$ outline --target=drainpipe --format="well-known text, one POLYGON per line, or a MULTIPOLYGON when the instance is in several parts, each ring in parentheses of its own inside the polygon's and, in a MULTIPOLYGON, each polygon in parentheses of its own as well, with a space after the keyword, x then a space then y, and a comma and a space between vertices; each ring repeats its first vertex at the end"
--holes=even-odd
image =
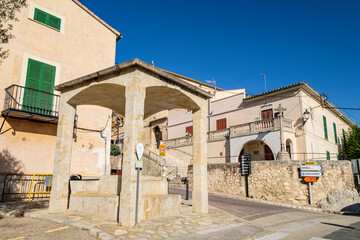
POLYGON ((210 103, 211 105, 211 99, 208 99, 208 132, 210 132, 210 120, 211 108, 210 103))

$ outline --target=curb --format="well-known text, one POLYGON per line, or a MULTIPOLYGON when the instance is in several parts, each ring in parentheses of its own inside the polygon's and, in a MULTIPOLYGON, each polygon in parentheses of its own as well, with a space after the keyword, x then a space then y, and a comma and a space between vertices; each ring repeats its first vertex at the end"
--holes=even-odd
MULTIPOLYGON (((241 196, 234 195, 223 193, 215 192, 211 192, 209 191, 208 193, 220 196, 228 197, 230 198, 244 200, 249 201, 266 204, 284 207, 293 208, 311 211, 318 212, 334 214, 347 215, 355 215, 359 216, 360 212, 346 212, 340 211, 326 210, 315 207, 296 205, 291 204, 276 202, 274 202, 260 199, 248 198, 241 196)), ((173 187, 175 188, 183 190, 183 188, 181 188, 173 187)))
POLYGON ((328 213, 332 214, 349 215, 360 215, 360 212, 345 212, 341 211, 325 210, 320 208, 314 207, 297 205, 282 203, 269 201, 260 199, 248 198, 240 196, 232 195, 223 193, 213 192, 208 192, 215 195, 224 196, 231 198, 249 201, 266 204, 272 205, 299 209, 312 211, 317 212, 328 213))

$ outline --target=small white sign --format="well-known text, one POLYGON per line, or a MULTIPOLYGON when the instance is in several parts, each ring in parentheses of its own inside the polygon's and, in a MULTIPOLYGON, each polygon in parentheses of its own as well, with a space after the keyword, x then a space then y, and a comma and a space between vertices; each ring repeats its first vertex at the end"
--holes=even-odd
POLYGON ((139 161, 141 161, 142 156, 144 151, 144 147, 142 143, 138 143, 136 146, 136 153, 139 161))
POLYGON ((316 165, 301 165, 301 171, 319 171, 323 169, 322 166, 316 165))
POLYGON ((320 177, 324 174, 322 172, 301 172, 301 177, 320 177))
POLYGON ((142 169, 143 167, 143 162, 141 161, 136 161, 136 166, 134 167, 142 169))

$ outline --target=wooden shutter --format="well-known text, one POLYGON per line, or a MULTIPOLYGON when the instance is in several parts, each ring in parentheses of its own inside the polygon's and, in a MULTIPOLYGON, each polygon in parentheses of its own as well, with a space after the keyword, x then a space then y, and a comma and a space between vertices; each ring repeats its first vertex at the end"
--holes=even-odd
POLYGON ((61 19, 58 18, 54 16, 50 15, 49 16, 48 24, 51 28, 52 27, 56 29, 60 30, 61 23, 61 19))
POLYGON ((34 20, 35 20, 40 22, 44 24, 47 24, 47 13, 36 8, 35 7, 34 20))
POLYGON ((324 133, 325 139, 328 139, 327 125, 326 118, 327 117, 323 116, 323 121, 324 129, 324 133))
POLYGON ((222 118, 224 119, 220 119, 216 120, 216 130, 219 130, 227 128, 226 119, 227 118, 222 118))
POLYGON ((327 160, 330 160, 330 152, 328 151, 326 151, 327 160))
POLYGON ((334 134, 335 140, 336 145, 338 142, 337 133, 336 129, 336 125, 337 124, 333 123, 334 134))
POLYGON ((34 111, 37 107, 38 109, 39 99, 39 92, 35 90, 40 90, 40 84, 42 76, 42 64, 29 58, 28 62, 28 66, 26 83, 25 87, 27 88, 24 92, 23 109, 29 111, 34 111))
POLYGON ((272 119, 273 117, 273 109, 267 109, 269 110, 265 110, 261 111, 261 119, 263 120, 268 119, 272 119))
POLYGON ((33 60, 29 58, 28 65, 27 76, 24 94, 23 107, 24 110, 45 114, 49 114, 52 109, 53 95, 52 96, 55 77, 56 67, 33 60))
POLYGON ((35 20, 53 28, 60 30, 61 26, 61 19, 54 16, 43 11, 39 9, 35 8, 34 16, 34 20, 35 20))
POLYGON ((191 134, 189 135, 193 135, 193 126, 189 126, 187 127, 186 128, 186 135, 191 134))

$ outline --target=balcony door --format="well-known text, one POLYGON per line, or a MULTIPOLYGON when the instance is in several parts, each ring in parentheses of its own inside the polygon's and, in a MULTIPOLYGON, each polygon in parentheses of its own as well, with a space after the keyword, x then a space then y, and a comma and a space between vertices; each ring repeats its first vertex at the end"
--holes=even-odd
POLYGON ((23 105, 23 110, 47 115, 51 114, 53 102, 53 90, 55 78, 56 67, 31 59, 29 59, 28 64, 25 87, 23 105))

